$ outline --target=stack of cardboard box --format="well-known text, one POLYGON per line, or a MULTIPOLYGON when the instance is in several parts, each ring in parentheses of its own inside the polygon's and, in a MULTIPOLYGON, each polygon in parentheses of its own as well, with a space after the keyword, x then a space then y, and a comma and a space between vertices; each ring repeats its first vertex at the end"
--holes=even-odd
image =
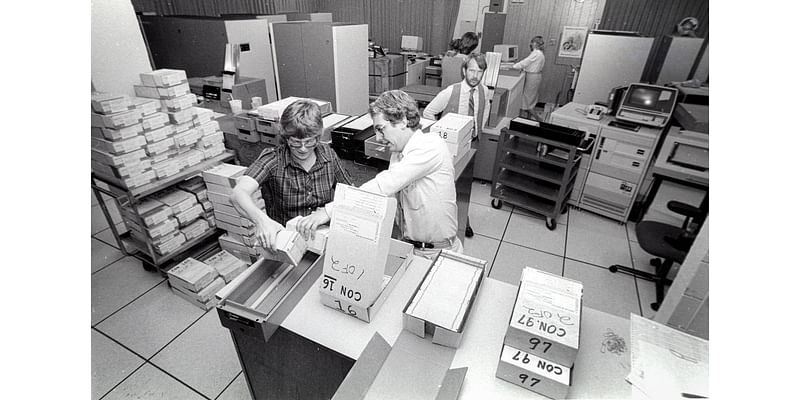
POLYGON ((161 179, 167 179, 186 169, 218 155, 225 151, 223 134, 217 121, 213 120, 213 111, 195 106, 196 96, 190 92, 185 72, 180 70, 162 69, 140 75, 142 85, 133 85, 137 98, 106 93, 93 93, 92 98, 92 167, 94 172, 128 189, 133 189, 161 179))
MULTIPOLYGON (((219 238, 220 246, 235 256, 249 263, 256 261, 259 255, 258 251, 255 247, 255 227, 248 219, 241 216, 235 209, 230 201, 230 196, 236 184, 236 179, 244 173, 246 167, 223 163, 202 173, 207 189, 207 195, 212 204, 216 225, 228 232, 219 238)), ((259 190, 253 194, 253 200, 260 209, 265 210, 265 203, 259 190)))
POLYGON ((113 181, 126 188, 131 189, 145 185, 155 180, 156 176, 144 149, 146 142, 141 122, 145 111, 151 112, 153 106, 146 103, 134 103, 132 98, 122 95, 115 95, 107 93, 93 93, 91 102, 92 106, 91 123, 92 144, 91 158, 92 170, 97 174, 113 181))
POLYGON ((226 284, 232 280, 247 268, 249 265, 225 250, 223 250, 207 258, 204 262, 215 270, 223 279, 226 284))
POLYGON ((512 315, 505 336, 496 374, 497 377, 540 394, 556 399, 562 399, 567 396, 572 380, 572 373, 579 346, 583 283, 527 267, 522 272, 521 280, 512 315))
POLYGON ((170 284, 174 293, 195 305, 205 310, 208 310, 216 305, 216 292, 223 288, 225 284, 224 280, 215 269, 204 263, 190 257, 170 269, 167 273, 170 284))
POLYGON ((448 113, 430 127, 430 132, 436 132, 446 141, 448 149, 453 157, 453 164, 457 163, 461 158, 467 154, 470 148, 472 137, 472 133, 474 126, 474 117, 452 113, 448 113))

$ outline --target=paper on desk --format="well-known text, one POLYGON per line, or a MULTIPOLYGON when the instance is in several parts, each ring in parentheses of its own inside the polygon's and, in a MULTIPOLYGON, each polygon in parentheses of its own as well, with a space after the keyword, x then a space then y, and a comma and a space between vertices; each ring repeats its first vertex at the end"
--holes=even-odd
POLYGON ((438 260, 434 265, 412 301, 408 313, 413 316, 454 331, 456 330, 465 313, 475 287, 481 274, 481 270, 464 264, 452 259, 440 256, 438 260))
POLYGON ((373 121, 369 113, 367 113, 345 125, 345 127, 349 129, 362 130, 369 128, 373 125, 373 121))
POLYGON ((626 379, 649 396, 659 398, 680 398, 685 393, 708 397, 708 371, 709 367, 708 348, 708 341, 685 333, 631 313, 631 372, 626 379))

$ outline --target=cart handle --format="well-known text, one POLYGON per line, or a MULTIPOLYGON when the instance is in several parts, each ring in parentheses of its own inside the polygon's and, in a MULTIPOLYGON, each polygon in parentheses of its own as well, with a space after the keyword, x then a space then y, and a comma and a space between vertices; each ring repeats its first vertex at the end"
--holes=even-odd
POLYGON ((586 153, 590 152, 593 147, 595 139, 594 137, 590 137, 585 147, 583 148, 580 147, 576 148, 577 151, 582 153, 586 153))

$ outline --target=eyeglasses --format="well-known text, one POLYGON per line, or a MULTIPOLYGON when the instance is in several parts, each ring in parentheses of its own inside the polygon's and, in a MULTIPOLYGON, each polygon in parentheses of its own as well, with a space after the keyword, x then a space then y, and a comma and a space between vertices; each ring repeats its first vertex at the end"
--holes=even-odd
POLYGON ((300 147, 312 148, 316 146, 318 142, 318 137, 314 137, 303 140, 298 140, 290 137, 287 141, 288 145, 293 148, 302 148, 300 147))

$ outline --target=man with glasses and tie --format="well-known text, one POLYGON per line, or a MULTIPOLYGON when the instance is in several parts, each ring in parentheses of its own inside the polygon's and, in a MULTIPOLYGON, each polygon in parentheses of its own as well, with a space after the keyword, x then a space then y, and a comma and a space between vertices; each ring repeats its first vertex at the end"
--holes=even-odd
MULTIPOLYGON (((472 53, 466 59, 462 67, 463 80, 453 84, 439 92, 423 111, 423 117, 429 119, 438 119, 437 116, 442 116, 448 113, 455 113, 474 117, 475 124, 472 138, 473 142, 472 147, 476 148, 476 141, 486 124, 489 117, 490 108, 487 104, 490 98, 488 87, 480 82, 487 67, 484 54, 472 53)), ((473 232, 468 221, 464 236, 472 238, 473 232)))
POLYGON ((282 114, 280 122, 281 130, 278 147, 266 148, 238 180, 230 198, 235 209, 256 226, 256 241, 263 247, 273 251, 278 231, 285 229, 286 222, 297 216, 308 216, 314 222, 321 216, 317 209, 332 201, 336 183, 352 184, 351 180, 333 149, 329 145, 320 142, 319 138, 323 131, 322 115, 318 105, 302 98, 289 105, 282 114), (260 210, 251 197, 260 188, 265 202, 267 213, 260 210))

